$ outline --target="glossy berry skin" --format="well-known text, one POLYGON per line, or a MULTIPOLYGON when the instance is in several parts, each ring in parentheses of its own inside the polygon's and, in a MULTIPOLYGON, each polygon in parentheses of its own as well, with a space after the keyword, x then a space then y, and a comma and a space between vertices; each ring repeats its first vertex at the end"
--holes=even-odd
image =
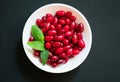
POLYGON ((57 65, 57 63, 52 63, 52 67, 56 67, 57 65))
POLYGON ((77 43, 78 39, 76 34, 77 33, 73 34, 72 38, 72 42, 75 43, 77 43))
POLYGON ((83 37, 81 33, 77 33, 77 38, 79 39, 83 39, 83 37))
POLYGON ((69 25, 65 25, 63 28, 64 31, 65 29, 65 32, 69 30, 70 26, 69 28, 69 25))
POLYGON ((65 11, 61 10, 60 10, 56 12, 56 15, 61 17, 64 16, 65 16, 65 11))
POLYGON ((44 27, 43 29, 41 29, 43 33, 46 33, 46 31, 44 27))
POLYGON ((61 46, 61 43, 59 42, 54 42, 53 41, 52 46, 56 48, 61 46))
POLYGON ((83 40, 78 40, 78 43, 79 47, 84 48, 85 46, 85 44, 83 40))
POLYGON ((53 20, 52 24, 55 26, 56 26, 58 22, 58 18, 56 17, 54 17, 53 20))
POLYGON ((65 59, 67 57, 65 53, 63 53, 59 55, 60 58, 65 59))
POLYGON ((70 26, 70 30, 73 30, 75 27, 75 22, 71 22, 70 26))
POLYGON ((62 54, 63 53, 63 49, 64 48, 61 47, 57 48, 57 49, 55 53, 58 54, 62 54))
POLYGON ((49 29, 51 30, 55 30, 56 29, 54 25, 50 25, 49 29))
POLYGON ((34 37, 32 36, 30 36, 29 41, 34 41, 34 37))
POLYGON ((54 39, 56 41, 62 41, 64 39, 64 35, 57 35, 59 36, 55 36, 54 39))
POLYGON ((43 24, 44 23, 46 22, 46 16, 43 16, 41 20, 43 24))
POLYGON ((73 49, 71 48, 67 50, 65 54, 68 56, 71 56, 72 54, 73 49))
POLYGON ((58 29, 58 31, 62 29, 62 25, 61 24, 57 24, 56 29, 57 31, 58 29))
POLYGON ((40 53, 40 51, 36 50, 34 50, 34 53, 33 53, 35 57, 39 57, 40 53))
POLYGON ((59 59, 58 56, 52 56, 51 59, 51 61, 57 61, 59 59))
POLYGON ((79 23, 79 27, 78 28, 80 32, 83 32, 84 30, 84 25, 81 23, 79 23))
POLYGON ((56 35, 57 31, 56 33, 56 30, 49 30, 48 33, 48 35, 52 36, 56 35))
POLYGON ((50 26, 50 23, 43 23, 41 27, 44 29, 44 33, 45 33, 49 30, 50 26))
POLYGON ((68 45, 69 44, 69 40, 67 39, 63 39, 63 43, 64 45, 68 45))
POLYGON ((73 54, 74 55, 78 55, 80 51, 77 49, 73 49, 72 55, 73 54))
POLYGON ((66 37, 71 37, 73 33, 72 31, 67 31, 65 34, 66 37))
POLYGON ((66 25, 70 25, 71 22, 70 19, 66 18, 68 19, 65 19, 65 23, 66 25))
POLYGON ((66 59, 65 57, 65 62, 63 63, 67 63, 69 59, 68 56, 66 59))
POLYGON ((72 14, 72 12, 71 11, 67 11, 65 14, 65 15, 68 19, 72 14))
POLYGON ((51 43, 50 42, 46 42, 45 45, 45 46, 47 49, 51 49, 51 43))
POLYGON ((40 28, 42 23, 41 19, 37 19, 36 22, 36 23, 40 28))
POLYGON ((48 13, 46 14, 46 18, 51 17, 53 17, 52 14, 48 13))
POLYGON ((57 39, 59 40, 57 41, 60 41, 64 39, 64 35, 58 35, 57 39))
POLYGON ((50 65, 52 64, 51 59, 48 59, 47 64, 50 65))
POLYGON ((66 51, 68 49, 72 47, 69 45, 67 45, 63 47, 63 50, 66 51))
POLYGON ((45 36, 45 41, 52 41, 53 40, 53 36, 45 36))
POLYGON ((65 61, 66 60, 60 59, 59 59, 57 63, 59 64, 63 64, 65 61))
POLYGON ((49 54, 49 58, 53 56, 53 55, 50 51, 49 54))
POLYGON ((63 29, 59 30, 58 29, 57 34, 60 35, 65 33, 65 30, 63 29))
POLYGON ((79 47, 79 45, 75 46, 73 46, 73 51, 74 49, 77 50, 81 51, 83 49, 79 47))
POLYGON ((46 22, 52 23, 53 22, 53 18, 54 17, 50 16, 46 19, 46 22))
POLYGON ((74 16, 70 16, 70 20, 73 21, 77 20, 76 19, 76 17, 74 16))
POLYGON ((65 24, 65 20, 61 19, 58 20, 59 24, 64 25, 65 24))

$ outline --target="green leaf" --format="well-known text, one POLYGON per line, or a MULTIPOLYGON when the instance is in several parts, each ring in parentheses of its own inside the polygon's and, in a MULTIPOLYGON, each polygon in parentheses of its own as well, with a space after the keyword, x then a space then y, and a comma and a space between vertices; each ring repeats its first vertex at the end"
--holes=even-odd
POLYGON ((38 26, 34 25, 32 25, 32 30, 31 28, 32 36, 36 39, 34 40, 44 42, 44 35, 42 31, 40 30, 38 26))
POLYGON ((41 51, 40 56, 43 66, 44 65, 46 64, 48 59, 49 53, 50 52, 46 49, 43 51, 41 51))
POLYGON ((45 48, 44 47, 44 43, 40 41, 30 41, 32 42, 27 42, 28 45, 34 49, 39 50, 44 50, 45 48))

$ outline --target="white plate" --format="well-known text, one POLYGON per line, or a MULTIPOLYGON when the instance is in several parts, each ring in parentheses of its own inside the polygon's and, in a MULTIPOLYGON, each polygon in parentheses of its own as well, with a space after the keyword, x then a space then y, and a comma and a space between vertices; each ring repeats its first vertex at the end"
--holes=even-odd
POLYGON ((74 69, 80 65, 85 60, 89 53, 91 47, 92 41, 92 36, 90 26, 88 22, 81 12, 71 6, 65 4, 57 3, 52 3, 54 4, 49 4, 42 7, 41 7, 34 12, 33 13, 28 19, 24 27, 23 31, 22 40, 24 49, 27 56, 34 65, 39 68, 47 72, 54 73, 62 73, 70 71, 74 69), (44 66, 40 63, 39 58, 37 58, 33 56, 33 52, 32 48, 29 47, 26 43, 27 43, 30 36, 31 26, 34 25, 37 18, 40 18, 48 13, 55 14, 55 13, 57 10, 72 11, 72 14, 77 18, 76 22, 81 23, 85 24, 84 25, 84 32, 81 34, 83 34, 83 38, 85 42, 86 46, 77 56, 71 59, 65 64, 59 65, 58 67, 54 68, 53 68, 50 66, 46 65, 44 66))

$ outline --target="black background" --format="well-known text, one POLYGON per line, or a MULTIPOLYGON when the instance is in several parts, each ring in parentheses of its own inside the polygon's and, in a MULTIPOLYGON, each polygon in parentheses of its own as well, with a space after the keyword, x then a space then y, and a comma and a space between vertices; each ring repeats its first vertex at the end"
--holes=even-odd
POLYGON ((7 0, 1 0, 0 3, 0 82, 120 82, 120 0, 57 0, 7 0), (37 9, 42 6, 54 2, 56 2, 65 3, 74 7, 81 11, 86 17, 88 20, 90 24, 92 31, 93 39, 91 51, 90 51, 89 55, 83 64, 76 69, 70 72, 62 74, 52 74, 44 72, 37 68, 30 62, 26 56, 22 46, 21 37, 22 39, 22 31, 25 23, 29 16, 37 9))

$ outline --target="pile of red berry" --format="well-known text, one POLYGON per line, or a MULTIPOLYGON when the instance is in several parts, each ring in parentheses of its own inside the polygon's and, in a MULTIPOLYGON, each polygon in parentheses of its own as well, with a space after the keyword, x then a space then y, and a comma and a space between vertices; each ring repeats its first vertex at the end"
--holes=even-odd
MULTIPOLYGON (((84 25, 81 23, 77 23, 75 22, 76 18, 77 17, 73 16, 71 11, 66 11, 66 12, 62 10, 60 10, 56 12, 55 15, 53 15, 49 13, 46 14, 46 16, 44 16, 40 19, 37 19, 36 22, 37 26, 41 29, 44 34, 45 40, 44 38, 45 42, 45 48, 49 50, 49 52, 48 63, 46 63, 52 66, 52 67, 56 67, 58 64, 62 64, 67 62, 71 57, 75 57, 74 56, 79 54, 81 50, 85 47, 85 42, 84 44, 82 33, 84 30, 84 25)), ((35 56, 39 56, 40 52, 41 51, 35 50, 34 49, 34 54, 35 56)), ((29 39, 29 41, 33 41, 35 39, 31 36, 29 39)))

